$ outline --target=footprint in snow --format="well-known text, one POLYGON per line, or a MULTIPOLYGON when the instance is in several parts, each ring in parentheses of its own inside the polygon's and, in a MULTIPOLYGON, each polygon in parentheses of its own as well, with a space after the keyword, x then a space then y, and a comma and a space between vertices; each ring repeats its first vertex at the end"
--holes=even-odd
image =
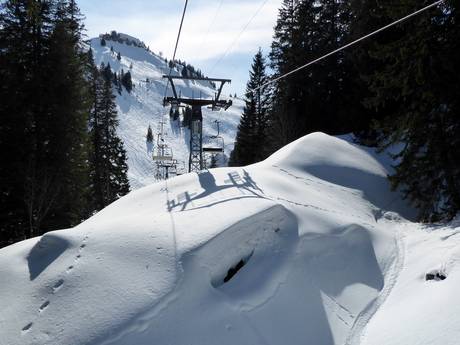
POLYGON ((33 323, 31 322, 29 323, 25 326, 22 328, 22 333, 26 333, 30 330, 33 325, 33 323))
POLYGON ((55 283, 53 287, 53 293, 55 293, 63 286, 64 282, 64 281, 65 280, 61 279, 55 283))
POLYGON ((50 302, 51 301, 46 301, 40 306, 39 311, 40 312, 42 312, 49 306, 50 302))

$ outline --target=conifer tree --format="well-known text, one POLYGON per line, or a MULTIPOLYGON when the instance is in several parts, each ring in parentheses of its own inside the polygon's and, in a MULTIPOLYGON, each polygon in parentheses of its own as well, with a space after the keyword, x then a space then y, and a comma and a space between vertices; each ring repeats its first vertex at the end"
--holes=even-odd
POLYGON ((147 142, 152 143, 153 143, 154 138, 153 135, 152 130, 150 125, 149 125, 146 137, 147 142))
POLYGON ((35 229, 24 199, 26 192, 25 183, 32 175, 32 166, 35 166, 37 146, 39 135, 36 124, 43 113, 42 101, 44 94, 41 81, 44 76, 43 69, 46 59, 52 29, 51 4, 47 1, 38 2, 8 0, 2 3, 0 9, 0 77, 2 81, 0 85, 0 149, 3 162, 0 167, 0 246, 4 246, 20 239, 24 239, 35 235, 35 229))
POLYGON ((90 157, 91 175, 93 195, 93 209, 100 210, 111 203, 129 192, 129 185, 127 174, 126 152, 120 139, 117 135, 116 130, 118 123, 115 97, 113 94, 113 83, 105 77, 107 74, 105 68, 99 72, 96 68, 91 79, 93 87, 94 102, 90 117, 90 137, 92 145, 92 153, 90 157))
POLYGON ((132 74, 128 71, 127 73, 123 74, 122 73, 121 82, 122 84, 128 92, 129 94, 132 90, 133 86, 131 75, 132 74))
MULTIPOLYGON (((275 85, 273 104, 273 110, 270 114, 270 122, 272 141, 274 145, 273 150, 285 145, 303 135, 316 131, 321 131, 331 134, 336 134, 349 132, 353 125, 353 121, 348 121, 353 111, 344 105, 349 91, 348 84, 349 68, 346 63, 343 53, 339 53, 299 71, 280 80, 275 85)), ((340 0, 284 0, 279 13, 270 55, 271 66, 274 71, 274 77, 280 76, 302 65, 307 61, 316 59, 323 54, 338 48, 347 38, 350 14, 349 2, 340 0)))
POLYGON ((264 159, 266 155, 268 114, 269 106, 269 91, 267 87, 259 88, 267 81, 266 68, 266 63, 260 48, 253 60, 250 73, 250 77, 246 89, 246 104, 238 128, 236 139, 235 147, 231 155, 229 165, 248 165, 264 159))
POLYGON ((110 63, 109 63, 105 66, 104 62, 102 62, 100 68, 102 72, 102 75, 106 81, 115 82, 116 77, 112 71, 110 63))
MULTIPOLYGON (((457 62, 460 58, 459 47, 460 34, 458 16, 458 6, 454 1, 442 7, 420 15, 412 20, 410 30, 404 27, 396 28, 393 41, 376 45, 370 54, 380 61, 385 61, 384 66, 369 77, 373 97, 369 101, 369 105, 378 109, 390 102, 394 105, 393 115, 380 122, 380 129, 384 133, 379 144, 383 146, 396 143, 404 143, 402 150, 396 157, 399 161, 394 174, 390 179, 394 187, 400 187, 408 198, 418 207, 421 219, 432 220, 444 217, 453 217, 460 209, 460 159, 459 150, 454 149, 459 143, 460 131, 459 100, 460 96, 459 89, 460 81, 457 62)), ((385 11, 390 18, 396 19, 420 6, 418 2, 413 0, 405 0, 397 6, 385 6, 385 11)))
MULTIPOLYGON (((397 30, 390 29, 382 32, 370 39, 364 41, 350 49, 344 51, 345 59, 348 67, 349 79, 346 87, 349 91, 345 93, 346 108, 353 109, 353 115, 351 119, 354 123, 352 130, 360 143, 371 146, 376 146, 378 139, 383 133, 376 125, 378 121, 382 121, 384 117, 394 113, 394 102, 387 99, 385 105, 378 108, 369 105, 368 101, 372 94, 369 88, 373 73, 385 67, 386 61, 377 59, 371 55, 377 44, 384 45, 395 39, 398 34, 397 30)), ((352 18, 349 30, 349 41, 355 40, 372 32, 379 28, 388 24, 392 21, 385 12, 383 3, 376 0, 363 1, 359 0, 353 0, 350 5, 352 18)))
POLYGON ((0 204, 1 231, 6 233, 7 242, 39 235, 51 229, 64 228, 75 224, 85 217, 83 201, 85 189, 87 95, 84 75, 85 57, 81 50, 81 17, 75 1, 44 1, 6 1, 1 5, 0 26, 0 66, 1 78, 8 84, 8 88, 2 87, 0 107, 2 125, 0 129, 1 146, 6 152, 1 156, 10 163, 7 170, 1 170, 2 188, 0 204))

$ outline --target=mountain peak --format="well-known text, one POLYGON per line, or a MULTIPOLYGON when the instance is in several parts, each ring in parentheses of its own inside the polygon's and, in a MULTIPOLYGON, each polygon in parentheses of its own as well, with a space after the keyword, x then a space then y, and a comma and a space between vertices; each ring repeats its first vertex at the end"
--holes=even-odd
POLYGON ((100 34, 99 37, 108 41, 113 41, 131 46, 134 46, 142 48, 147 49, 147 45, 141 40, 137 38, 127 34, 118 32, 114 30, 113 29, 110 33, 100 34))

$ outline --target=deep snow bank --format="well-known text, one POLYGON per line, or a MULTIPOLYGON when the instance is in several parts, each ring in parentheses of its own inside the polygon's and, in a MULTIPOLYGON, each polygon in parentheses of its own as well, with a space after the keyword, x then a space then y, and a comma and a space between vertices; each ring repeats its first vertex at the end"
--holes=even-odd
POLYGON ((425 326, 431 322, 436 324, 445 344, 460 333, 457 327, 458 301, 454 289, 458 278, 458 229, 422 231, 419 226, 402 219, 396 212, 408 211, 385 181, 386 170, 372 155, 347 141, 316 133, 297 140, 262 163, 242 168, 223 168, 182 176, 137 190, 116 202, 76 228, 51 233, 0 250, 0 344, 118 344, 286 344, 380 344, 384 334, 392 334, 385 343, 398 344, 433 344, 435 334, 425 326), (425 272, 443 268, 448 277, 444 281, 424 282, 425 272), (405 316, 415 320, 409 331, 403 327, 405 316), (429 248, 436 259, 418 260, 429 248), (415 310, 423 305, 427 308, 424 314, 415 310), (439 296, 429 302, 430 293, 439 296), (442 313, 436 311, 442 302, 442 313))

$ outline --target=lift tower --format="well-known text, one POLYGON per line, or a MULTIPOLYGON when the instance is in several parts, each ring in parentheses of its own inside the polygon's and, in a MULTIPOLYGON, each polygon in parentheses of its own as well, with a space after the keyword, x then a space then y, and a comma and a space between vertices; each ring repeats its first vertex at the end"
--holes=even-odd
POLYGON ((226 101, 220 99, 222 90, 225 83, 231 83, 231 80, 227 79, 205 78, 200 78, 164 75, 163 78, 167 78, 172 87, 173 96, 165 97, 163 103, 164 106, 169 105, 173 108, 173 111, 179 107, 186 105, 191 106, 192 114, 191 113, 190 137, 189 172, 199 172, 204 168, 203 159, 203 142, 202 123, 203 117, 201 108, 208 105, 212 111, 218 111, 222 108, 226 110, 233 104, 231 100, 226 101), (185 98, 178 94, 174 82, 176 80, 182 80, 205 81, 221 83, 220 84, 214 98, 208 99, 185 98))

